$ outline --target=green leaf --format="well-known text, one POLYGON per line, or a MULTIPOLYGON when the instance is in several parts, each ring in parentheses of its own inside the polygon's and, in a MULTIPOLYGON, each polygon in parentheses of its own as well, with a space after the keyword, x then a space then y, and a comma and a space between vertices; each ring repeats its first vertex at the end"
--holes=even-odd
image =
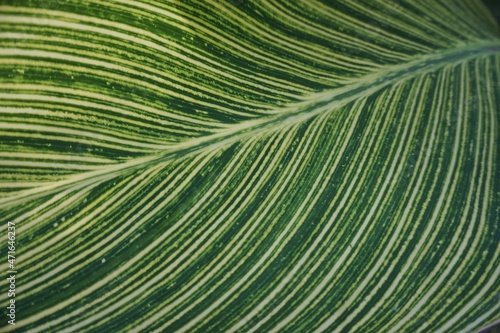
MULTIPOLYGON (((15 326, 6 315, 0 325, 2 331, 31 332, 473 332, 500 320, 500 181, 499 176, 500 44, 498 27, 480 0, 360 1, 220 1, 90 0, 84 1, 1 0, 0 7, 0 182, 1 238, 7 239, 8 221, 15 224, 15 297, 8 296, 10 262, 0 262, 0 301, 5 307, 15 299, 15 326)), ((10 244, 2 243, 5 258, 10 244)))

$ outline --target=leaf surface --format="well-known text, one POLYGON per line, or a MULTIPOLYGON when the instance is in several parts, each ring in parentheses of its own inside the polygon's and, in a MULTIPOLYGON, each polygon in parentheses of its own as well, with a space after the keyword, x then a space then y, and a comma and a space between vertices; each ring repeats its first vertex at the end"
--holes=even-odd
MULTIPOLYGON (((7 234, 7 221, 16 222, 17 314, 15 332, 470 332, 500 320, 499 174, 500 46, 498 26, 480 1, 215 1, 0 1, 0 208, 3 213, 2 234, 7 234)), ((0 271, 9 271, 8 262, 0 262, 0 271)), ((1 280, 0 290, 8 290, 8 280, 1 280)), ((9 297, 1 292, 0 301, 7 304, 9 297)))

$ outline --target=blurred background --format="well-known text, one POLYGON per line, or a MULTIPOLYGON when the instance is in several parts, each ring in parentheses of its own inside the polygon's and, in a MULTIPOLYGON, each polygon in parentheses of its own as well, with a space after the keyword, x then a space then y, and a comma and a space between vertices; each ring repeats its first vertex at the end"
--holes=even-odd
POLYGON ((483 0, 495 17, 497 21, 499 24, 500 26, 500 1, 498 0, 483 0))

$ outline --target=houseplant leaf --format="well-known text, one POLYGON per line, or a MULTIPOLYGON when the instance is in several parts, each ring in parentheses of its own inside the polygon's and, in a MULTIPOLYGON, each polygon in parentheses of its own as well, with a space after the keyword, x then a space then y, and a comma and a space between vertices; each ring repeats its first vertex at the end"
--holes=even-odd
MULTIPOLYGON (((7 235, 7 220, 16 224, 16 326, 2 322, 2 329, 36 332, 438 332, 475 331, 500 319, 498 132, 500 49, 498 28, 480 1, 333 1, 172 1, 2 1, 0 25, 1 208, 3 213, 2 234, 7 235)), ((4 305, 12 298, 2 292, 0 299, 4 305)), ((8 272, 10 263, 1 262, 0 271, 8 272)), ((1 290, 9 290, 8 279, 2 279, 1 290)))

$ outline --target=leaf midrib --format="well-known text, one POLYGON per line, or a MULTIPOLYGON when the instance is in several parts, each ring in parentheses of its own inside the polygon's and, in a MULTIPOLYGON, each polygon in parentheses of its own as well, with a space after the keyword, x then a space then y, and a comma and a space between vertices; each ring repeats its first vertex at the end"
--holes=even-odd
POLYGON ((272 115, 255 120, 246 121, 224 129, 207 136, 183 142, 173 146, 166 146, 162 149, 147 156, 133 159, 123 163, 114 165, 105 165, 97 170, 78 174, 66 179, 45 186, 24 191, 15 196, 0 199, 0 208, 3 208, 71 188, 78 190, 99 182, 103 182, 153 164, 162 163, 182 157, 185 158, 204 151, 212 151, 252 137, 263 136, 268 133, 302 122, 321 114, 335 110, 357 99, 368 96, 396 82, 402 82, 420 75, 434 71, 447 65, 455 65, 483 55, 500 53, 500 39, 483 41, 454 48, 419 57, 406 63, 388 67, 381 71, 358 78, 352 83, 341 88, 337 88, 310 95, 305 100, 274 111, 272 115))

